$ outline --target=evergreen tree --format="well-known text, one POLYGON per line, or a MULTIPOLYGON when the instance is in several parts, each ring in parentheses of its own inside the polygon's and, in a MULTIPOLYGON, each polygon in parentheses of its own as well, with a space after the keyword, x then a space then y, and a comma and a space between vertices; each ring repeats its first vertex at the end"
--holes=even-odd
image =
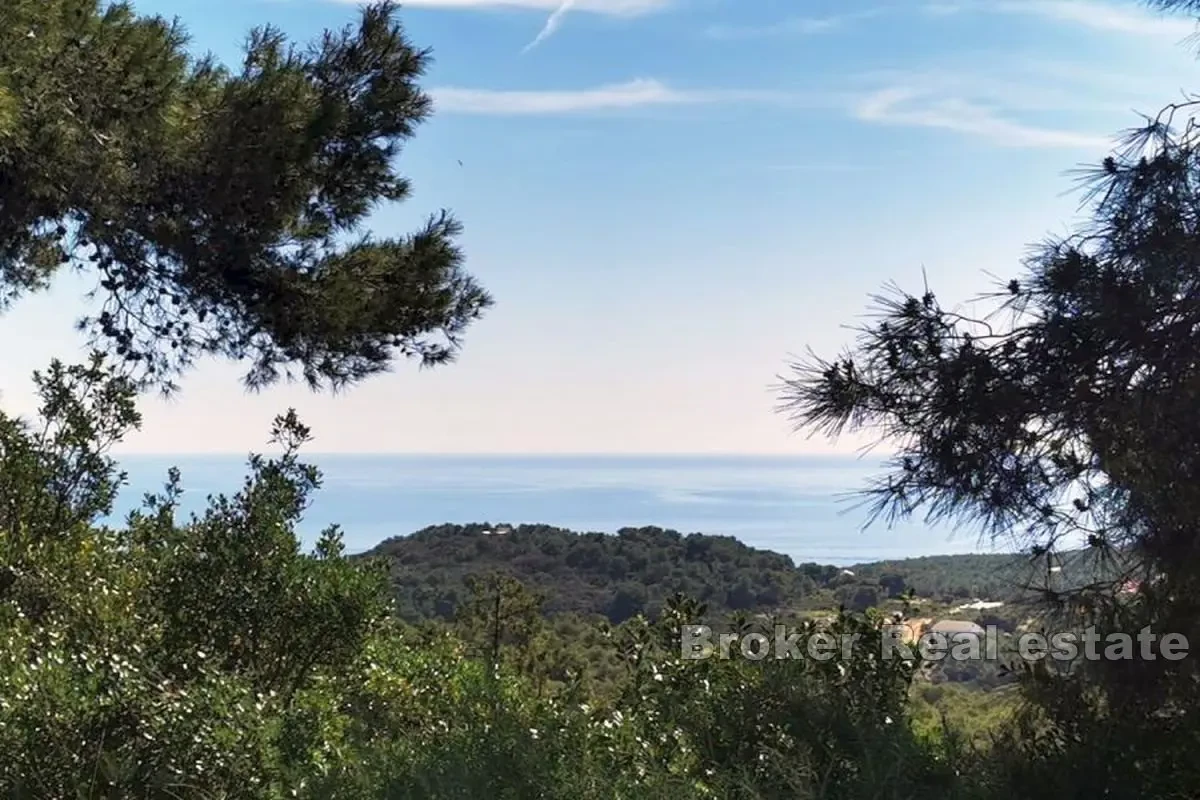
POLYGON ((462 269, 458 222, 446 212, 434 215, 418 232, 395 239, 374 238, 362 228, 369 212, 381 202, 404 200, 411 189, 393 163, 403 144, 430 112, 430 100, 416 85, 430 58, 407 41, 390 2, 366 7, 357 27, 330 33, 306 48, 295 46, 270 26, 250 34, 243 63, 233 68, 190 55, 179 23, 135 14, 128 4, 81 0, 17 0, 0 4, 0 298, 4 303, 44 286, 63 267, 83 268, 97 277, 98 313, 79 322, 99 347, 121 358, 138 380, 171 390, 174 378, 201 354, 217 354, 249 363, 244 379, 252 388, 301 375, 312 388, 342 386, 387 369, 398 355, 437 365, 454 357, 464 331, 490 304, 490 296, 462 269))
MULTIPOLYGON (((1195 522, 1200 516, 1200 157, 1196 121, 1200 98, 1169 106, 1129 135, 1124 145, 1083 176, 1091 220, 1071 235, 1042 242, 1027 260, 1024 273, 997 287, 990 315, 969 317, 944 307, 930 289, 914 295, 897 289, 877 298, 879 315, 848 352, 831 361, 815 356, 799 363, 784 385, 784 406, 799 426, 835 435, 845 430, 875 430, 896 449, 888 474, 868 489, 878 514, 891 518, 917 513, 980 522, 989 535, 1011 537, 1025 545, 1042 572, 1040 589, 1058 619, 1099 625, 1101 633, 1152 631, 1197 641, 1200 629, 1200 551, 1195 522)), ((1200 738, 1194 689, 1198 675, 1193 657, 1180 661, 1140 658, 1077 663, 1069 675, 1058 675, 1041 664, 1029 669, 1026 698, 1034 701, 1006 744, 1021 762, 1009 765, 1012 795, 1080 796, 1096 792, 1151 797, 1194 797, 1200 790, 1200 774, 1183 767, 1200 738)), ((1200 4, 1164 0, 1156 6, 1194 11, 1200 4)))

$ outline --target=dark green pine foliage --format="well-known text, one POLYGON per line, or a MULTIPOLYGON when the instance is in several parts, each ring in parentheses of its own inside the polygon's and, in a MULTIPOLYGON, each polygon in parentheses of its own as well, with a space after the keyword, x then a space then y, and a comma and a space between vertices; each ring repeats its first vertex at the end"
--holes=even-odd
POLYGON ((1200 335, 1200 153, 1187 106, 1170 108, 1130 136, 1127 145, 1083 177, 1093 204, 1091 222, 1072 237, 1044 242, 1028 259, 1026 274, 999 287, 994 315, 974 320, 944 308, 930 290, 917 297, 900 292, 879 298, 879 321, 862 330, 858 346, 838 359, 801 362, 785 386, 785 406, 799 426, 836 434, 845 429, 874 429, 899 446, 892 472, 871 489, 879 513, 904 516, 924 507, 933 517, 954 516, 979 520, 990 534, 1016 537, 1037 554, 1054 554, 1066 543, 1087 545, 1097 556, 1120 564, 1108 586, 1059 587, 1099 595, 1124 580, 1158 578, 1164 596, 1200 597, 1200 563, 1193 526, 1200 513, 1200 335))
MULTIPOLYGON (((931 290, 914 296, 900 291, 878 298, 878 316, 850 351, 832 361, 814 357, 798 364, 784 386, 784 406, 800 427, 836 435, 844 430, 873 429, 896 448, 890 472, 869 489, 876 511, 887 517, 927 514, 976 521, 992 536, 1013 537, 1044 565, 1041 589, 1049 608, 1065 619, 1131 635, 1145 627, 1200 642, 1200 416, 1200 154, 1195 123, 1200 100, 1169 106, 1084 178, 1091 221, 1070 237, 1046 241, 1029 256, 1024 274, 998 287, 992 315, 969 318, 942 305, 931 290), (1092 580, 1064 581, 1063 548, 1083 545, 1094 565, 1073 571, 1092 580)), ((1085 796, 1115 786, 1137 787, 1127 796, 1194 797, 1200 794, 1200 774, 1181 768, 1200 741, 1195 686, 1200 677, 1194 656, 1182 661, 1135 659, 1080 663, 1069 677, 1034 664, 1027 696, 1037 701, 1010 746, 1022 758, 1019 795, 1053 785, 1055 796, 1085 796)))
POLYGON ((1148 0, 1148 5, 1155 8, 1171 11, 1176 10, 1191 13, 1200 11, 1200 0, 1148 0))
POLYGON ((356 27, 330 33, 307 47, 294 46, 272 27, 251 33, 243 63, 233 68, 189 55, 185 33, 175 22, 135 14, 128 5, 84 0, 17 0, 0 4, 0 295, 5 303, 46 285, 58 270, 70 266, 96 276, 97 314, 80 322, 99 348, 120 357, 138 379, 165 389, 199 355, 216 354, 248 363, 245 379, 250 388, 301 376, 312 388, 340 387, 387 369, 398 356, 433 365, 454 358, 465 330, 492 302, 462 267, 458 222, 446 212, 435 214, 418 232, 396 239, 373 238, 363 227, 369 213, 381 203, 406 199, 411 187, 394 166, 402 145, 432 108, 417 84, 430 58, 407 41, 390 2, 367 7, 356 27))

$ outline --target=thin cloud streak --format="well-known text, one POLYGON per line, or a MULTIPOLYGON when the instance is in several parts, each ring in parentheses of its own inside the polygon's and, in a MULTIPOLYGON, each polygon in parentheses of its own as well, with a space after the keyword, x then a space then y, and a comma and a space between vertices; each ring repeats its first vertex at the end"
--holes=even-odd
MULTIPOLYGON (((1179 41, 1196 34, 1197 26, 1192 20, 1176 15, 1166 14, 1132 4, 1119 5, 1109 0, 931 0, 918 8, 928 16, 948 16, 966 13, 993 13, 1039 17, 1046 20, 1095 30, 1140 36, 1167 37, 1179 41)), ((766 26, 712 26, 705 33, 710 38, 727 40, 787 36, 817 35, 844 28, 855 22, 902 11, 895 7, 876 7, 850 13, 819 17, 793 17, 766 26)))
POLYGON ((997 13, 1030 16, 1095 30, 1141 36, 1165 37, 1180 41, 1196 33, 1196 23, 1184 17, 1157 12, 1131 4, 1123 5, 1092 0, 996 0, 990 3, 966 0, 947 0, 943 2, 931 2, 922 7, 926 14, 942 16, 964 13, 997 13))
POLYGON ((549 115, 611 109, 626 109, 649 106, 679 104, 695 101, 687 93, 676 91, 658 81, 649 79, 637 79, 628 82, 580 90, 500 90, 441 87, 430 90, 436 111, 443 113, 513 116, 528 115, 549 115))
POLYGON ((524 48, 522 52, 528 52, 553 35, 560 27, 566 16, 576 5, 576 0, 562 0, 561 4, 555 9, 547 19, 543 27, 536 37, 524 48))
POLYGON ((1121 7, 1105 3, 1083 2, 1079 0, 1040 0, 1036 3, 1018 2, 1000 3, 1000 10, 1017 13, 1033 14, 1058 21, 1077 24, 1099 30, 1151 36, 1164 36, 1183 39, 1195 32, 1195 23, 1182 17, 1168 16, 1135 6, 1121 7))
POLYGON ((1159 94, 1141 92, 1081 65, 1022 62, 1015 64, 991 64, 982 69, 961 63, 944 64, 924 69, 899 69, 875 70, 857 75, 855 80, 869 90, 901 86, 925 96, 969 98, 975 104, 1014 113, 1092 114, 1109 113, 1128 114, 1130 109, 1150 97, 1157 98, 1159 94))
POLYGON ((854 110, 855 116, 862 121, 876 124, 941 129, 974 136, 1004 147, 1068 148, 1098 150, 1107 153, 1112 147, 1113 139, 1065 130, 1032 126, 1004 118, 989 108, 958 98, 937 98, 908 87, 893 87, 874 92, 863 98, 854 110))
POLYGON ((437 111, 443 113, 508 116, 556 115, 596 111, 662 106, 746 102, 773 103, 783 104, 799 100, 795 96, 772 91, 718 90, 677 90, 655 79, 641 78, 622 83, 577 90, 497 90, 456 87, 440 87, 429 90, 437 111))
MULTIPOLYGON (((1114 143, 1109 138, 1060 128, 1031 125, 1005 115, 1002 109, 1014 107, 981 103, 968 92, 957 93, 909 84, 895 84, 857 93, 801 93, 764 90, 676 89, 656 79, 641 78, 625 82, 578 90, 501 90, 455 87, 441 87, 430 90, 437 112, 451 114, 503 116, 557 116, 593 112, 679 106, 754 104, 783 108, 816 110, 845 114, 866 124, 943 130, 980 139, 1002 147, 1086 149, 1108 153, 1114 143)), ((834 168, 830 165, 780 164, 779 171, 834 168)))
MULTIPOLYGON (((402 5, 406 8, 420 8, 454 10, 515 10, 538 11, 553 14, 564 4, 562 0, 405 0, 402 5)), ((573 11, 608 16, 637 16, 663 10, 672 5, 675 0, 577 0, 571 4, 573 11)), ((359 0, 338 0, 342 2, 359 2, 359 0)))

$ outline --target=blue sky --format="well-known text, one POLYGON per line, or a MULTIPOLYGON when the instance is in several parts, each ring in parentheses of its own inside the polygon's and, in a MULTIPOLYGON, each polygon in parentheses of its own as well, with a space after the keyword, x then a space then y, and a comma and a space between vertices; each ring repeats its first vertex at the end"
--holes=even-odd
MULTIPOLYGON (((1078 209, 1066 171, 1104 156, 1112 134, 1197 85, 1195 48, 1182 43, 1195 26, 1120 0, 894 0, 890 3, 759 0, 413 0, 399 12, 412 40, 435 51, 427 81, 438 111, 401 156, 401 170, 414 180, 414 198, 374 217, 379 233, 402 232, 439 207, 462 218, 469 266, 497 297, 497 307, 470 332, 459 363, 430 372, 407 365, 338 397, 315 396, 296 386, 245 395, 235 366, 208 362, 188 376, 177 399, 144 401, 145 427, 124 449, 145 452, 241 452, 261 446, 271 415, 293 405, 314 429, 318 451, 493 452, 816 452, 832 446, 790 434, 770 391, 788 356, 810 346, 828 355, 845 343, 870 294, 890 280, 919 289, 923 274, 948 301, 966 300, 989 286, 988 273, 1011 275, 1030 241, 1066 231, 1078 209)), ((181 18, 198 50, 235 60, 248 28, 270 21, 302 41, 354 21, 356 5, 326 0, 141 0, 137 9, 181 18)), ((5 409, 29 410, 28 374, 56 355, 71 357, 80 346, 70 322, 82 312, 82 282, 70 277, 0 317, 0 336, 10 343, 0 374, 5 409)))

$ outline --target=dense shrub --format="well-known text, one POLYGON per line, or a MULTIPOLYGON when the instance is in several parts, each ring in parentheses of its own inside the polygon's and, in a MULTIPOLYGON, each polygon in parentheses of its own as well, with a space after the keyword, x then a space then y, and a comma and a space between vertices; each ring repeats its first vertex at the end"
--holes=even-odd
POLYGON ((298 458, 308 432, 291 413, 275 421, 275 457, 251 456, 245 484, 236 495, 212 497, 204 512, 181 520, 176 507, 185 479, 175 471, 118 530, 94 523, 109 507, 122 478, 103 448, 138 423, 130 384, 109 375, 100 359, 85 367, 54 367, 40 379, 43 420, 31 425, 0 416, 1 507, 9 512, 0 531, 4 580, 0 594, 0 793, 13 798, 531 797, 594 798, 631 797, 903 797, 945 785, 952 775, 908 729, 904 704, 913 665, 880 661, 869 642, 878 625, 864 617, 843 616, 834 624, 869 638, 848 662, 685 660, 679 651, 678 627, 703 611, 696 603, 673 597, 653 624, 639 614, 612 630, 596 628, 620 677, 607 695, 589 694, 579 671, 555 656, 555 647, 586 638, 580 630, 545 623, 538 598, 510 578, 476 579, 454 625, 411 628, 393 613, 387 573, 377 562, 344 557, 337 528, 324 532, 312 553, 302 553, 295 530, 321 475, 298 458))

